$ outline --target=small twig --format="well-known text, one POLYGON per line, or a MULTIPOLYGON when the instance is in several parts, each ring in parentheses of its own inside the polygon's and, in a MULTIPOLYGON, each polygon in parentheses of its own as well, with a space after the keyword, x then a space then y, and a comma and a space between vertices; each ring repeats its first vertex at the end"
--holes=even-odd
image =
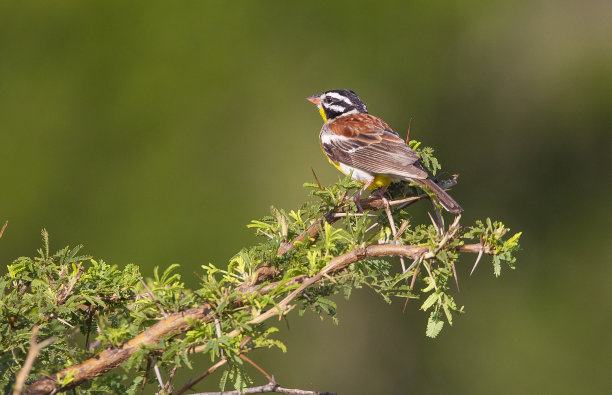
POLYGON ((257 229, 258 232, 266 236, 271 239, 275 239, 273 238, 275 237, 266 232, 260 229, 257 229))
POLYGON ((265 385, 254 387, 247 388, 242 392, 236 390, 232 391, 214 392, 210 392, 196 393, 191 395, 242 395, 247 394, 266 393, 270 393, 270 392, 287 394, 292 395, 336 395, 335 393, 312 391, 308 390, 294 389, 285 388, 274 382, 272 382, 265 385))
POLYGON ((147 380, 147 377, 149 373, 151 365, 151 358, 147 358, 147 364, 146 366, 142 384, 141 386, 141 390, 144 390, 147 380))
POLYGON ((380 224, 377 222, 375 223, 366 229, 365 232, 366 233, 373 229, 380 224))
POLYGON ((163 388, 158 391, 157 395, 170 394, 172 393, 172 387, 171 382, 173 378, 178 367, 178 365, 175 365, 171 371, 169 377, 169 378, 163 388))
POLYGON ((313 175, 318 186, 319 190, 323 190, 323 189, 313 168, 311 166, 311 170, 313 174, 313 175))
POLYGON ((400 205, 399 208, 400 209, 412 204, 421 199, 428 197, 428 195, 426 194, 423 194, 419 195, 413 196, 406 198, 389 202, 391 206, 398 205, 400 205))
POLYGON ((412 263, 406 270, 406 272, 409 271, 417 265, 422 259, 422 257, 418 257, 414 259, 412 263))
MULTIPOLYGON (((77 272, 74 276, 69 279, 68 283, 63 284, 60 290, 56 301, 56 305, 61 305, 67 300, 71 293, 74 286, 79 280, 82 275, 83 271, 83 266, 80 262, 78 265, 77 272)), ((67 266, 65 264, 62 268, 62 272, 67 266)))
MULTIPOLYGON (((101 351, 91 358, 78 364, 73 365, 53 373, 49 376, 43 376, 29 386, 28 390, 40 393, 48 393, 75 387, 104 373, 127 360, 136 352, 146 345, 155 344, 160 340, 170 335, 184 332, 190 328, 189 320, 201 320, 205 322, 212 322, 213 307, 206 303, 197 307, 174 313, 156 323, 131 339, 123 343, 120 348, 111 348, 101 351), (72 381, 69 385, 62 387, 59 383, 68 375, 72 376, 72 381)), ((335 274, 345 270, 352 263, 377 257, 390 256, 403 256, 409 259, 420 257, 424 259, 430 259, 435 257, 435 252, 430 251, 429 246, 413 245, 398 245, 384 244, 378 245, 359 246, 345 253, 332 258, 329 263, 314 276, 298 275, 289 280, 280 280, 263 285, 264 280, 255 285, 240 286, 241 292, 252 292, 263 295, 272 291, 279 285, 280 281, 286 286, 295 285, 300 285, 274 308, 254 318, 247 324, 257 324, 289 309, 288 303, 299 295, 306 288, 320 281, 327 274, 335 274)), ((482 249, 487 254, 494 254, 496 250, 489 246, 478 244, 468 244, 454 247, 456 252, 477 253, 482 249)), ((230 338, 238 335, 241 331, 235 330, 225 335, 230 338)), ((446 235, 453 235, 458 228, 452 225, 446 235)), ((214 370, 226 363, 224 359, 214 370)), ((234 303, 242 303, 238 297, 234 303)))
POLYGON ((274 382, 274 378, 265 371, 265 370, 255 363, 250 359, 243 354, 240 354, 239 357, 245 361, 249 363, 264 375, 265 375, 269 382, 274 382))
POLYGON ((155 359, 153 359, 153 368, 159 384, 162 389, 164 388, 164 385, 163 378, 162 378, 160 370, 155 359))
POLYGON ((435 200, 430 200, 435 215, 438 222, 439 227, 440 231, 440 235, 444 233, 445 229, 443 218, 438 207, 434 201, 435 200))
POLYGON ((334 218, 353 217, 360 217, 364 216, 371 217, 377 217, 377 215, 369 213, 335 213, 331 216, 334 218))
POLYGON ((455 234, 459 229, 459 222, 461 218, 461 214, 460 214, 455 217, 455 218, 452 224, 450 225, 448 230, 444 235, 440 241, 436 249, 432 252, 432 256, 434 256, 445 246, 447 242, 453 238, 455 234))
MULTIPOLYGON (((410 286, 409 285, 410 290, 413 290, 416 280, 418 273, 420 269, 420 266, 417 266, 413 274, 412 279, 410 286)), ((408 297, 407 296, 403 309, 403 313, 404 313, 407 306, 408 302, 410 298, 408 297)), ((417 262, 416 258, 415 261, 411 266, 414 266, 417 262)))
MULTIPOLYGON (((394 234, 394 244, 397 244, 397 240, 403 233, 407 227, 410 221, 404 220, 398 231, 394 234)), ((400 256, 400 261, 402 269, 402 273, 406 273, 407 270, 405 266, 404 257, 400 256)))
POLYGON ((13 395, 18 395, 22 393, 25 382, 36 358, 42 349, 56 341, 57 337, 54 336, 46 339, 40 343, 37 343, 37 336, 39 328, 36 324, 32 329, 30 341, 30 348, 23 366, 17 374, 13 395))
POLYGON ((186 392, 196 384, 205 378, 209 375, 213 373, 222 366, 227 363, 227 359, 222 359, 213 365, 199 376, 191 380, 184 385, 175 395, 180 395, 186 392))
POLYGON ((396 241, 402 235, 407 228, 409 224, 409 221, 407 220, 403 220, 402 224, 401 224, 399 229, 398 229, 397 233, 394 238, 396 241))
POLYGON ((51 313, 50 318, 54 318, 61 323, 71 328, 74 328, 74 326, 68 322, 53 314, 52 315, 51 313))
POLYGON ((8 221, 9 220, 6 220, 1 230, 0 231, 0 238, 2 238, 4 232, 6 227, 7 227, 8 221))
MULTIPOLYGON (((217 337, 221 339, 222 335, 221 327, 219 319, 215 316, 214 319, 215 326, 216 332, 217 337)), ((223 349, 220 349, 220 357, 223 358, 225 357, 223 349)))
POLYGON ((141 277, 139 280, 145 289, 152 300, 157 306, 164 317, 168 316, 160 302, 157 299, 154 294, 151 290, 146 284, 141 277))
POLYGON ((312 301, 312 297, 311 299, 306 292, 303 292, 302 295, 310 304, 313 308, 314 307, 316 306, 313 300, 312 301))
POLYGON ((442 235, 442 231, 438 224, 435 222, 430 212, 427 212, 428 215, 435 229, 438 236, 440 236, 442 235))
POLYGON ((89 310, 88 318, 87 331, 85 342, 85 349, 88 349, 89 343, 89 338, 91 330, 91 327, 93 319, 94 305, 90 305, 89 310))

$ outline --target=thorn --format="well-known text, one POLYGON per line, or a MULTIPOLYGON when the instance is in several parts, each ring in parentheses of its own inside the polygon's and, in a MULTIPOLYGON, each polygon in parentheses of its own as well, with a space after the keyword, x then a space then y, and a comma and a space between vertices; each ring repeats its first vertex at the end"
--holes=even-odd
POLYGON ((250 364, 263 374, 269 381, 270 383, 275 382, 275 381, 274 377, 269 374, 262 368, 250 359, 243 354, 239 354, 239 357, 250 364))
MULTIPOLYGON (((217 337, 220 338, 222 337, 222 334, 220 322, 216 316, 215 315, 214 320, 216 332, 217 337)), ((220 357, 223 358, 224 358, 224 353, 222 348, 220 351, 220 357)))
POLYGON ((408 300, 409 302, 409 297, 406 297, 406 299, 402 312, 405 313, 405 310, 407 306, 408 300))
POLYGON ((156 361, 154 360, 153 368, 159 384, 162 389, 164 388, 164 384, 163 379, 161 375, 161 373, 156 361))
POLYGON ((397 238, 401 237, 401 236, 407 227, 409 223, 409 221, 407 220, 403 220, 403 221, 394 238, 394 240, 397 240, 397 238))
POLYGON ((258 232, 262 234, 271 239, 275 239, 273 238, 275 237, 265 232, 260 229, 257 229, 257 233, 258 232))
POLYGON ((406 144, 408 144, 410 139, 411 127, 413 118, 411 117, 409 120, 409 125, 407 134, 406 139, 406 144))
POLYGON ((401 267, 402 269, 402 273, 405 273, 406 271, 405 263, 404 261, 404 257, 402 256, 398 257, 400 258, 401 267))
POLYGON ((1 230, 0 231, 0 238, 1 238, 3 234, 6 227, 7 227, 8 221, 9 220, 6 220, 1 230))
POLYGON ((380 224, 377 223, 375 223, 372 225, 367 229, 366 229, 365 233, 366 233, 373 229, 380 224))
MULTIPOLYGON (((417 275, 420 269, 420 266, 417 266, 413 274, 410 286, 411 291, 414 287, 417 275)), ((408 270, 409 270, 416 265, 416 263, 420 261, 419 259, 415 259, 415 260, 408 270)), ((409 301, 409 297, 407 297, 404 305, 403 312, 404 314, 408 301, 409 301)))
POLYGON ((430 212, 428 212, 428 215, 439 237, 442 234, 440 229, 438 225, 434 220, 430 212))
POLYGON ((243 349, 246 345, 252 338, 250 336, 246 336, 241 342, 239 345, 239 349, 243 349))
POLYGON ((323 189, 314 170, 311 166, 311 170, 313 174, 313 175, 320 191, 321 190, 323 189))
POLYGON ((470 277, 472 275, 478 264, 483 254, 483 251, 482 246, 479 252, 474 265, 470 273, 470 277))
MULTIPOLYGON (((419 263, 420 259, 420 257, 416 257, 418 258, 415 258, 412 264, 408 267, 406 271, 408 271, 415 267, 416 264, 419 263)), ((413 279, 412 284, 414 284, 414 280, 413 279)), ((412 285, 411 286, 412 288, 412 285)))
POLYGON ((354 217, 360 217, 364 216, 371 217, 377 217, 377 215, 368 213, 333 213, 332 218, 354 217))
POLYGON ((411 282, 410 288, 413 289, 416 279, 416 277, 420 269, 420 266, 417 266, 413 275, 413 278, 411 282))
POLYGON ((440 213, 440 211, 436 205, 431 200, 433 207, 434 205, 434 212, 438 221, 439 227, 440 228, 442 233, 444 233, 445 229, 445 226, 443 218, 440 213))
POLYGON ((451 266, 455 280, 458 292, 460 292, 459 284, 458 283, 458 279, 454 262, 451 261, 451 266))

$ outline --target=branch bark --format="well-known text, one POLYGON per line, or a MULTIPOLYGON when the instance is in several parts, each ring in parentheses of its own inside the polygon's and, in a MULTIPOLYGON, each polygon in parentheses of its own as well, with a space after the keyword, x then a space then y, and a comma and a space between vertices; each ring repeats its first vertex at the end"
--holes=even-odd
MULTIPOLYGON (((107 349, 80 364, 74 365, 58 372, 49 377, 44 377, 35 382, 25 391, 29 394, 49 394, 55 391, 64 391, 103 374, 124 362, 144 345, 156 344, 161 339, 169 335, 183 332, 189 329, 188 320, 200 320, 204 322, 210 322, 214 319, 210 305, 205 304, 199 307, 169 315, 121 346, 107 349), (70 374, 74 378, 70 383, 63 387, 57 385, 62 379, 70 374)), ((279 308, 286 308, 290 302, 307 287, 321 280, 326 275, 337 273, 344 270, 352 263, 369 258, 391 256, 403 256, 410 259, 423 258, 431 258, 432 254, 427 246, 383 244, 357 248, 334 258, 316 275, 312 277, 301 275, 295 277, 286 284, 302 284, 278 304, 279 308)), ((478 244, 471 244, 458 247, 457 251, 477 253, 481 250, 489 254, 495 252, 478 244)), ((257 292, 261 294, 267 293, 279 283, 272 283, 262 287, 253 286, 246 288, 245 292, 257 292)), ((279 314, 278 309, 271 309, 256 318, 251 323, 258 323, 279 314)))
POLYGON ((39 328, 36 324, 32 329, 31 337, 30 342, 30 348, 27 356, 23 366, 17 375, 13 395, 17 395, 22 393, 25 382, 30 371, 36 358, 42 349, 47 346, 54 342, 58 338, 54 337, 48 338, 40 343, 37 343, 37 336, 39 328))
MULTIPOLYGON (((95 356, 79 364, 68 367, 48 377, 42 377, 26 389, 26 394, 47 394, 70 389, 107 372, 124 362, 144 345, 152 345, 169 335, 184 332, 190 328, 188 321, 198 320, 208 323, 214 319, 210 304, 204 304, 199 307, 171 314, 120 346, 107 349, 95 356), (73 379, 65 386, 59 385, 67 375, 73 379)), ((293 278, 285 285, 300 284, 300 286, 281 301, 276 309, 268 310, 252 320, 251 323, 259 323, 273 316, 286 313, 290 302, 307 287, 316 283, 326 276, 345 270, 352 263, 372 257, 401 256, 411 259, 427 259, 436 255, 426 246, 383 244, 356 248, 334 258, 312 278, 302 274, 293 278)), ((262 287, 261 284, 273 278, 276 270, 265 263, 258 271, 253 282, 239 285, 236 289, 244 293, 253 292, 265 294, 276 287, 280 282, 273 282, 262 287)), ((280 246, 277 253, 281 255, 295 248, 295 243, 317 237, 320 230, 325 221, 332 223, 337 220, 332 214, 346 211, 345 207, 329 213, 311 225, 293 240, 280 246)), ((372 196, 361 200, 361 206, 367 210, 379 210, 384 208, 384 202, 380 197, 372 196)), ((457 251, 490 254, 494 252, 480 244, 458 246, 457 251)), ((423 198, 428 195, 420 195, 389 203, 393 205, 409 203, 423 198)), ((243 300, 237 299, 233 302, 240 305, 243 300)), ((228 335, 236 336, 239 332, 234 331, 228 335)))
POLYGON ((276 393, 280 393, 292 395, 337 395, 334 393, 322 392, 306 390, 294 389, 285 388, 276 383, 270 383, 265 385, 254 387, 247 388, 244 392, 235 391, 213 392, 196 393, 191 395, 241 395, 246 394, 267 393, 271 392, 276 393))
MULTIPOLYGON (((296 243, 300 242, 304 242, 311 239, 316 239, 325 222, 332 224, 341 218, 337 214, 349 212, 349 206, 345 205, 337 208, 329 212, 313 223, 291 241, 282 243, 277 251, 277 255, 281 256, 290 251, 296 248, 296 243)), ((274 277, 276 273, 275 269, 271 267, 270 263, 266 262, 255 272, 254 280, 251 284, 247 283, 241 285, 238 290, 244 292, 247 287, 265 282, 274 277)), ((385 209, 384 199, 377 195, 374 195, 367 198, 361 199, 359 203, 364 210, 376 211, 385 209)), ((413 196, 403 199, 389 202, 389 205, 411 204, 421 199, 428 197, 427 193, 422 195, 413 196)))

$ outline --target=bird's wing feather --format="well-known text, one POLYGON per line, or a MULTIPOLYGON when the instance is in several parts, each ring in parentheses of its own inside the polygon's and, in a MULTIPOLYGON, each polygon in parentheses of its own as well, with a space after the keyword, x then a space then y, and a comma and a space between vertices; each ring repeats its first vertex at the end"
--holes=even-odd
POLYGON ((322 141, 323 148, 331 159, 371 173, 389 175, 404 178, 421 179, 429 177, 418 162, 420 156, 406 144, 402 138, 380 119, 368 114, 354 114, 336 120, 328 124, 328 133, 322 141))

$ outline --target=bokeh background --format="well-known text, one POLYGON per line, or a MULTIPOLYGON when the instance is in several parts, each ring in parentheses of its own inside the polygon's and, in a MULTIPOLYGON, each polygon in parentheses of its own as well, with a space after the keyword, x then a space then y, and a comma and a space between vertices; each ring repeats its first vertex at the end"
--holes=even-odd
MULTIPOLYGON (((516 271, 505 270, 497 280, 485 259, 474 276, 468 278, 473 256, 460 262, 461 291, 456 297, 467 311, 435 341, 424 337, 426 317, 414 302, 403 315, 401 301, 390 306, 365 289, 346 302, 338 298, 340 326, 310 315, 292 318, 280 335, 290 348, 287 354, 276 351, 254 353, 253 357, 284 385, 350 394, 404 393, 443 394, 544 394, 605 393, 612 388, 611 204, 612 196, 612 2, 603 0, 328 2, 234 2, 6 1, 0 2, 0 224, 10 220, 0 244, 1 270, 17 256, 34 254, 40 243, 40 228, 48 228, 54 248, 83 243, 87 252, 117 265, 136 263, 149 275, 154 267, 179 263, 187 285, 197 286, 195 272, 203 262, 222 265, 239 249, 256 241, 244 224, 269 212, 270 205, 296 209, 305 198, 302 182, 312 181, 311 166, 324 184, 336 181, 339 175, 325 160, 316 141, 322 120, 305 97, 328 89, 349 88, 360 94, 371 110, 404 135, 413 117, 412 137, 436 148, 445 170, 462 175, 452 194, 465 208, 464 223, 489 216, 503 221, 514 230, 524 232, 516 271)), ((209 367, 203 358, 179 383, 209 367)), ((214 390, 217 376, 197 389, 214 390)))

